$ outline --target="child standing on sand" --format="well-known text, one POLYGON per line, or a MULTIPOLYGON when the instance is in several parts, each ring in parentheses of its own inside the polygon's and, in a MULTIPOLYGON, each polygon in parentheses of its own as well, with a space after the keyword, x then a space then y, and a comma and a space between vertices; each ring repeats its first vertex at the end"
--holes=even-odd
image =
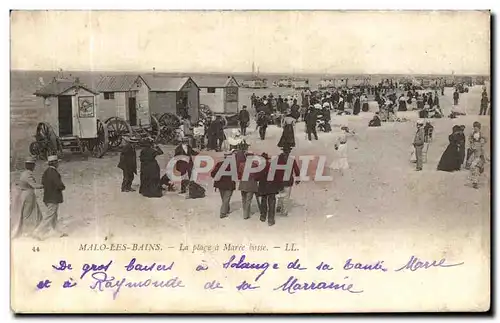
POLYGON ((346 128, 342 128, 342 133, 338 139, 337 143, 335 145, 335 159, 331 165, 330 164, 330 168, 334 170, 338 170, 343 177, 344 170, 345 170, 349 168, 349 166, 347 158, 347 133, 345 129, 346 128))

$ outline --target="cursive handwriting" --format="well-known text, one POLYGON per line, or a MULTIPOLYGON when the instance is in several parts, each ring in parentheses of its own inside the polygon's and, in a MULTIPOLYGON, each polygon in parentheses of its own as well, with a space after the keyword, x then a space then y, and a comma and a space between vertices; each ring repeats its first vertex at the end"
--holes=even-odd
POLYGON ((80 277, 80 279, 84 279, 83 278, 88 272, 93 271, 107 271, 112 263, 112 261, 109 262, 109 263, 105 265, 103 264, 99 265, 93 264, 84 264, 82 268, 82 274, 80 277))
POLYGON ((249 283, 248 284, 246 280, 239 285, 235 288, 239 291, 250 290, 258 289, 261 287, 259 286, 254 286, 249 283))
POLYGON ((71 288, 78 284, 72 280, 74 279, 71 278, 70 279, 64 282, 63 284, 63 288, 71 288))
POLYGON ((127 282, 127 278, 118 279, 113 276, 108 277, 107 272, 95 272, 90 276, 96 281, 89 287, 94 290, 104 291, 106 289, 113 289, 113 299, 115 300, 122 286, 129 288, 138 288, 149 287, 151 286, 157 288, 181 288, 185 287, 182 282, 178 277, 175 277, 165 281, 163 280, 159 281, 157 280, 147 279, 143 281, 135 282, 127 282))
POLYGON ((287 269, 300 270, 307 270, 307 268, 301 266, 299 259, 294 260, 296 261, 290 262, 289 263, 288 262, 287 269))
POLYGON ((196 271, 203 271, 208 270, 208 264, 207 266, 204 260, 201 261, 203 262, 196 267, 196 271))
MULTIPOLYGON (((223 264, 223 268, 226 269, 230 268, 239 269, 251 269, 262 270, 260 274, 256 277, 255 281, 257 281, 266 271, 270 266, 271 265, 267 262, 261 263, 255 263, 245 262, 246 255, 241 256, 238 262, 233 263, 236 257, 235 255, 232 255, 229 260, 225 263, 223 264)), ((278 263, 274 263, 272 266, 273 269, 279 269, 278 263)))
POLYGON ((56 270, 61 271, 67 270, 65 269, 72 270, 72 268, 71 264, 66 263, 66 261, 65 260, 61 260, 58 266, 54 265, 51 266, 56 270))
POLYGON ((40 289, 50 288, 51 287, 51 283, 53 283, 49 280, 41 280, 43 281, 39 281, 37 285, 37 288, 40 289))
POLYGON ((205 290, 209 290, 222 289, 223 287, 218 281, 215 280, 205 283, 204 288, 205 290))
POLYGON ((344 270, 351 270, 351 269, 372 271, 379 270, 386 272, 387 270, 383 265, 384 261, 379 261, 376 263, 371 265, 359 263, 352 263, 351 264, 352 260, 350 257, 349 259, 347 259, 344 266, 344 270))
POLYGON ((154 263, 148 266, 149 265, 142 265, 138 263, 136 265, 136 258, 132 258, 129 263, 129 264, 125 266, 126 270, 129 271, 155 271, 153 270, 160 271, 165 271, 172 270, 173 266, 174 266, 174 262, 173 262, 168 266, 167 266, 163 264, 158 264, 154 263))
POLYGON ((458 266, 464 264, 464 262, 453 264, 445 264, 446 260, 445 258, 442 259, 438 262, 435 260, 430 263, 427 261, 424 262, 419 260, 419 258, 415 256, 411 256, 411 257, 407 264, 406 264, 400 268, 395 270, 396 271, 402 271, 408 269, 412 271, 415 271, 422 268, 427 269, 431 268, 432 267, 449 267, 458 266))
POLYGON ((333 270, 333 269, 329 264, 322 262, 317 266, 315 267, 316 269, 321 271, 322 270, 333 270))
MULTIPOLYGON (((353 290, 354 286, 353 284, 348 284, 346 287, 346 283, 324 282, 325 281, 304 283, 299 282, 298 277, 290 276, 286 282, 278 287, 274 288, 275 291, 278 290, 286 292, 290 294, 294 294, 298 291, 304 290, 305 291, 323 289, 347 291, 351 293, 362 293, 364 290, 353 290)), ((347 279, 348 277, 343 278, 347 279)))

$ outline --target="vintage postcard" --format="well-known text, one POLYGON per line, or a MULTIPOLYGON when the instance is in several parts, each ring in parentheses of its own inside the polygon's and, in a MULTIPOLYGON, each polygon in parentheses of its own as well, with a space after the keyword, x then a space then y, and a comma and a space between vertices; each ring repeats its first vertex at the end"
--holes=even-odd
POLYGON ((10 140, 11 308, 15 313, 311 313, 488 311, 490 307, 491 92, 490 81, 490 11, 53 11, 11 11, 10 140))

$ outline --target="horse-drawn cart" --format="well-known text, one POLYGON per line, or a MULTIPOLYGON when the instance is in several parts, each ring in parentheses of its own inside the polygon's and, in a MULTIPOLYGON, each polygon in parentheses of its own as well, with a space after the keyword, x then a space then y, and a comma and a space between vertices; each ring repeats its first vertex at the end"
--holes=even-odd
POLYGON ((108 135, 107 128, 97 117, 97 93, 79 82, 78 77, 76 80, 56 79, 34 93, 36 96, 44 98, 44 117, 46 121, 38 123, 35 134, 35 141, 31 143, 29 149, 31 154, 41 159, 45 159, 52 154, 62 155, 64 149, 79 152, 89 151, 94 157, 102 157, 108 149, 108 135))

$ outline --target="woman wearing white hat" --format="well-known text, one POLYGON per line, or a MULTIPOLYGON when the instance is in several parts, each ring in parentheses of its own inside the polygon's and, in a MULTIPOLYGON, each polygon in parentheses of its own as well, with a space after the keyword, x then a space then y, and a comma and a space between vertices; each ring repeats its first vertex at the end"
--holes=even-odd
POLYGON ((11 213, 11 224, 12 238, 15 238, 24 234, 31 234, 41 222, 43 218, 40 208, 36 199, 35 190, 43 188, 43 186, 35 181, 33 174, 36 164, 34 158, 30 157, 25 161, 25 166, 26 170, 23 171, 18 182, 16 184, 15 192, 13 195, 13 201, 11 213))

